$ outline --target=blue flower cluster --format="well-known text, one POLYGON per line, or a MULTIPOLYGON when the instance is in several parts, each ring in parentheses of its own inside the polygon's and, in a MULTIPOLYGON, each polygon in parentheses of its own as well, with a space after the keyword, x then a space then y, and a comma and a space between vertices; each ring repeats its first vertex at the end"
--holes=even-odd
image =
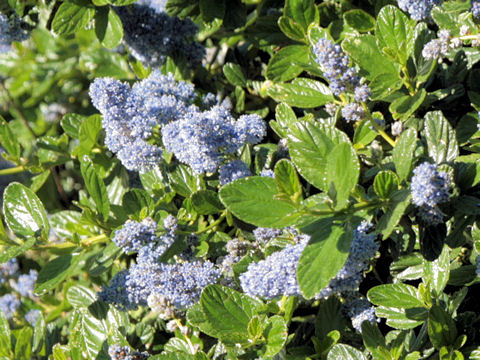
POLYGON ((347 297, 345 302, 342 307, 342 308, 350 318, 352 322, 352 326, 359 332, 362 332, 361 326, 364 321, 367 321, 371 323, 374 323, 378 321, 375 314, 375 309, 367 299, 355 295, 352 297, 347 297))
POLYGON ((424 162, 416 167, 413 171, 413 175, 411 181, 411 187, 412 201, 419 209, 419 215, 426 223, 434 225, 442 223, 443 214, 437 205, 449 201, 452 182, 449 174, 437 170, 437 166, 428 162, 424 162))
POLYGON ((285 295, 290 296, 300 295, 300 291, 296 276, 297 265, 301 255, 309 240, 309 237, 302 236, 297 238, 298 242, 295 244, 289 244, 282 250, 274 253, 257 263, 251 263, 248 267, 247 271, 241 274, 239 278, 241 287, 245 293, 252 296, 257 296, 269 300, 285 295))
POLYGON ((132 350, 127 346, 120 346, 119 344, 109 345, 108 354, 112 360, 147 360, 151 355, 147 352, 130 351, 132 350))
POLYGON ((0 285, 5 283, 8 279, 17 275, 19 270, 19 267, 18 262, 16 258, 13 258, 6 262, 7 263, 0 264, 0 285))
POLYGON ((11 43, 15 41, 18 42, 23 41, 29 38, 30 34, 26 30, 22 29, 21 24, 21 20, 15 15, 10 18, 0 12, 0 53, 5 53, 11 51, 11 43))
POLYGON ((16 295, 12 294, 6 294, 0 297, 0 311, 3 311, 4 314, 7 319, 11 319, 19 308, 21 304, 20 300, 19 299, 16 295))
POLYGON ((154 125, 161 125, 174 120, 188 112, 195 97, 193 85, 175 81, 171 74, 164 75, 158 70, 154 70, 148 78, 134 84, 132 88, 127 84, 111 78, 98 78, 91 84, 89 93, 93 104, 100 112, 103 117, 102 125, 106 133, 105 144, 109 150, 115 153, 125 167, 129 170, 144 172, 155 166, 161 159, 162 152, 160 148, 145 141, 152 135, 154 125))
POLYGON ((12 289, 16 291, 24 297, 34 297, 34 287, 38 277, 38 271, 31 269, 28 274, 24 274, 20 275, 16 281, 12 281, 10 282, 12 289))
POLYGON ((174 52, 183 53, 189 63, 193 66, 199 64, 202 60, 205 54, 205 50, 203 46, 197 43, 191 41, 199 29, 190 19, 182 20, 176 17, 169 17, 163 10, 165 5, 160 1, 152 1, 143 1, 144 4, 135 4, 131 7, 118 7, 116 10, 122 21, 124 32, 124 39, 130 49, 133 56, 147 66, 158 67, 164 63, 167 56, 174 52))
POLYGON ((137 252, 145 245, 156 240, 156 234, 157 224, 152 218, 146 218, 140 222, 129 220, 125 223, 121 229, 115 231, 113 239, 117 246, 121 248, 124 253, 128 254, 133 252, 137 252))
POLYGON ((165 8, 167 1, 168 0, 140 0, 135 4, 148 6, 153 9, 158 13, 165 12, 165 8))
POLYGON ((25 315, 25 320, 33 327, 35 327, 36 324, 39 316, 41 313, 41 311, 37 309, 31 309, 33 310, 29 310, 25 315))
POLYGON ((408 12, 412 19, 419 21, 429 18, 433 7, 442 3, 443 0, 398 0, 398 4, 399 8, 406 12, 408 12))
MULTIPOLYGON (((350 61, 347 55, 345 55, 340 46, 329 39, 323 38, 314 45, 313 50, 315 57, 315 61, 322 66, 324 70, 323 75, 329 82, 331 91, 337 96, 347 92, 354 92, 354 97, 357 102, 366 102, 371 96, 370 88, 366 85, 360 85, 360 79, 355 68, 350 66, 350 61)), ((342 116, 348 121, 357 121, 362 119, 364 115, 364 110, 360 103, 349 103, 342 110, 342 116)))
POLYGON ((315 298, 326 298, 335 294, 342 294, 346 293, 357 292, 360 284, 363 278, 363 272, 368 269, 370 259, 374 257, 377 251, 379 246, 375 241, 376 237, 375 233, 368 233, 371 227, 369 223, 363 221, 354 231, 349 255, 344 265, 330 282, 315 298))
POLYGON ((471 7, 470 11, 472 12, 473 17, 478 18, 480 17, 480 0, 471 0, 471 7))
POLYGON ((236 122, 229 110, 222 106, 214 106, 209 110, 201 112, 197 110, 187 114, 180 120, 165 125, 162 129, 162 140, 167 151, 174 153, 178 160, 189 165, 196 173, 215 172, 224 159, 225 154, 231 154, 247 143, 256 144, 265 136, 266 128, 262 119, 257 115, 242 115, 236 122))
POLYGON ((451 36, 451 32, 448 30, 440 30, 438 33, 438 39, 434 39, 428 42, 424 47, 422 51, 422 55, 427 59, 439 59, 443 56, 447 54, 451 48, 457 48, 463 46, 462 40, 451 36))
POLYGON ((283 231, 280 229, 270 228, 258 227, 252 231, 255 238, 260 244, 264 244, 271 240, 272 239, 282 235, 283 231))
POLYGON ((247 164, 240 160, 233 160, 219 167, 219 181, 222 186, 235 180, 252 175, 252 174, 247 164))

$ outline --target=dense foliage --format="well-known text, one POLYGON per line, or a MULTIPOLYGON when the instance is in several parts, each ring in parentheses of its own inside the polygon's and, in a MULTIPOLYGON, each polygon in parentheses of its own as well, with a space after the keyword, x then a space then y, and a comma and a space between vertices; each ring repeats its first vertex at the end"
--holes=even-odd
POLYGON ((480 1, 440 0, 7 0, 0 2, 0 120, 2 216, 0 223, 0 359, 198 359, 352 359, 480 359, 480 308, 477 300, 480 246, 480 1))

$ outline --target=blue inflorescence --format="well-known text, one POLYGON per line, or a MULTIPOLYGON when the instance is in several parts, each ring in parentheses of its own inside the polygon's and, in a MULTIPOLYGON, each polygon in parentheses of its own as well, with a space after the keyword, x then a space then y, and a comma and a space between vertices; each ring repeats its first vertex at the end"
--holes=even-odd
POLYGON ((11 43, 15 41, 18 42, 26 40, 30 36, 28 32, 21 27, 21 20, 15 15, 9 19, 6 15, 0 13, 0 53, 4 53, 12 50, 11 43))
POLYGON ((365 113, 364 109, 362 105, 358 103, 349 103, 344 106, 341 110, 342 117, 348 122, 353 121, 359 121, 363 118, 365 113))
POLYGON ((264 244, 271 240, 272 239, 282 235, 283 231, 281 229, 271 228, 258 227, 252 231, 255 238, 260 244, 264 244))
POLYGON ((356 295, 346 297, 346 300, 342 307, 352 321, 352 325, 358 332, 362 332, 361 326, 364 321, 367 321, 374 324, 377 320, 375 313, 375 309, 372 305, 366 298, 356 295))
POLYGON ((16 295, 12 294, 6 294, 0 297, 0 311, 3 311, 4 314, 7 319, 11 319, 19 308, 21 304, 20 300, 19 299, 16 295))
POLYGON ((363 272, 368 269, 370 259, 374 257, 377 251, 379 246, 375 240, 377 235, 374 233, 366 233, 370 230, 371 225, 364 221, 354 230, 353 236, 353 240, 350 247, 350 253, 344 265, 330 282, 316 297, 319 298, 326 298, 332 295, 358 291, 359 286, 363 278, 363 272))
POLYGON ((174 52, 183 53, 189 63, 193 65, 199 64, 202 60, 205 54, 205 50, 203 46, 197 43, 191 41, 199 29, 190 19, 182 20, 176 17, 169 17, 163 10, 164 6, 158 1, 151 0, 148 5, 136 4, 131 7, 119 7, 115 9, 121 18, 124 30, 124 40, 128 45, 133 56, 146 65, 154 67, 159 67, 165 62, 166 56, 174 52))
POLYGON ((194 87, 190 84, 174 81, 172 74, 162 75, 160 71, 156 69, 148 78, 136 83, 132 88, 127 84, 111 78, 97 78, 90 86, 90 95, 93 105, 99 110, 103 117, 102 125, 106 132, 105 144, 109 150, 115 153, 125 167, 129 170, 144 172, 149 170, 161 160, 162 151, 158 146, 150 144, 146 140, 152 135, 153 127, 157 125, 161 125, 174 120, 189 112, 193 106, 191 104, 195 98, 194 87))
POLYGON ((147 360, 151 355, 147 352, 143 352, 133 351, 127 346, 120 346, 119 344, 109 345, 108 354, 112 360, 147 360))
POLYGON ((166 9, 165 9, 167 1, 168 0, 138 0, 136 4, 140 5, 144 5, 148 6, 153 9, 158 13, 165 12, 166 9))
POLYGON ((282 250, 274 253, 257 263, 251 263, 248 267, 247 271, 241 274, 239 278, 242 289, 247 295, 256 296, 269 300, 283 295, 290 296, 300 295, 300 291, 296 276, 296 271, 299 259, 304 249, 308 242, 309 237, 302 237, 298 243, 288 245, 282 250))
POLYGON ((398 5, 402 10, 407 12, 410 14, 411 18, 418 21, 426 19, 430 17, 430 14, 433 7, 442 3, 442 0, 398 0, 398 5))
POLYGON ((13 258, 6 262, 7 263, 0 264, 0 284, 1 284, 5 283, 8 279, 17 275, 19 270, 19 267, 18 262, 16 258, 13 258))
POLYGON ((20 294, 25 297, 33 297, 34 295, 33 291, 38 277, 38 272, 32 269, 28 274, 24 274, 20 275, 16 281, 11 281, 12 288, 20 294))
POLYGON ((233 160, 219 167, 219 180, 221 185, 224 185, 238 179, 252 175, 249 168, 247 164, 240 160, 233 160))
POLYGON ((167 151, 174 153, 178 160, 189 165, 196 173, 215 172, 224 159, 224 155, 233 153, 246 143, 255 144, 261 140, 267 131, 262 119, 256 115, 243 115, 236 122, 229 110, 222 106, 215 106, 208 110, 191 112, 180 120, 165 125, 162 129, 162 139, 167 151))
POLYGON ((33 327, 35 327, 36 324, 39 316, 41 313, 41 311, 37 309, 31 309, 33 310, 29 310, 25 315, 25 320, 33 327))
POLYGON ((157 224, 152 218, 146 218, 140 222, 129 220, 125 223, 121 229, 115 231, 113 239, 117 246, 121 248, 123 252, 127 254, 139 251, 141 247, 156 240, 156 234, 157 224))
POLYGON ((449 201, 451 193, 451 177, 445 172, 438 171, 436 165, 425 162, 416 167, 413 171, 411 182, 412 203, 419 207, 419 215, 426 223, 435 225, 441 223, 443 218, 443 214, 437 205, 449 201))
POLYGON ((472 12, 473 17, 478 18, 480 17, 480 0, 471 0, 471 7, 470 11, 472 12))

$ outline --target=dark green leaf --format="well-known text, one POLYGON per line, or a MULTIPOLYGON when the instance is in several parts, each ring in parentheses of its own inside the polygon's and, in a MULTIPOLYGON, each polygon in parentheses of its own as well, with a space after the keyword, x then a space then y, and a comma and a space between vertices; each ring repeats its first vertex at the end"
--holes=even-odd
POLYGON ((404 131, 399 138, 395 147, 393 151, 393 159, 398 177, 399 177, 400 181, 406 180, 409 177, 412 166, 413 159, 416 146, 417 139, 415 130, 410 128, 404 131))
POLYGON ((374 180, 374 188, 375 192, 380 198, 387 199, 396 191, 398 190, 398 178, 396 174, 391 171, 380 171, 376 176, 374 180))
POLYGON ((329 182, 327 179, 327 164, 328 158, 335 146, 342 143, 348 142, 348 137, 342 132, 333 127, 329 127, 316 123, 297 123, 296 126, 291 128, 288 137, 288 143, 290 155, 300 174, 309 182, 318 188, 325 191, 329 191, 329 182))
POLYGON ((354 29, 360 32, 367 32, 372 31, 375 27, 375 19, 369 14, 363 10, 359 9, 354 9, 348 11, 343 14, 344 19, 347 24, 354 29))
POLYGON ((300 258, 297 269, 297 276, 300 288, 303 294, 307 299, 311 298, 320 292, 338 272, 344 264, 349 254, 349 249, 353 236, 353 229, 350 229, 350 223, 343 224, 345 227, 333 225, 330 219, 324 219, 316 222, 301 230, 311 236, 311 240, 303 252, 300 258))
POLYGON ((35 286, 35 294, 41 296, 57 287, 60 283, 66 279, 72 272, 76 270, 76 267, 82 258, 82 256, 75 254, 73 255, 70 254, 58 257, 48 262, 40 271, 35 286))
POLYGON ((285 16, 281 16, 278 20, 278 26, 283 33, 290 39, 298 41, 303 42, 305 38, 305 34, 303 29, 300 24, 296 23, 295 21, 290 18, 285 16))
POLYGON ((267 79, 277 82, 288 81, 296 77, 303 71, 302 64, 308 64, 309 60, 309 48, 304 45, 292 45, 280 49, 270 60, 267 67, 265 75, 267 79))
POLYGON ((76 285, 69 288, 66 295, 67 299, 71 305, 75 308, 88 307, 97 300, 97 296, 96 296, 95 292, 84 286, 76 285))
POLYGON ((223 67, 223 71, 225 76, 229 82, 233 85, 242 87, 246 87, 247 81, 240 66, 238 64, 232 63, 226 63, 223 67))
POLYGON ((93 18, 95 14, 95 9, 89 1, 85 0, 79 0, 77 1, 66 1, 62 3, 55 14, 52 23, 52 30, 56 33, 62 35, 71 34, 84 28, 93 18))
POLYGON ((266 90, 268 95, 278 102, 284 102, 289 105, 304 108, 311 108, 324 105, 334 99, 331 91, 328 86, 318 81, 305 78, 295 78, 291 83, 269 83, 266 90))
POLYGON ((418 289, 410 285, 398 283, 396 284, 388 284, 375 286, 369 290, 367 294, 369 301, 375 305, 379 306, 401 308, 405 309, 419 307, 421 308, 425 306, 423 302, 419 296, 418 289))
POLYGON ((288 328, 286 323, 284 319, 280 316, 276 315, 269 318, 266 324, 265 329, 266 349, 263 356, 271 357, 279 353, 284 346, 287 339, 288 333, 288 328))
POLYGON ((296 209, 291 203, 273 199, 278 192, 274 179, 267 177, 260 177, 254 176, 240 179, 224 186, 219 190, 220 199, 229 211, 242 220, 257 226, 270 227, 284 227, 294 224, 297 216, 293 214, 296 209))
POLYGON ((112 5, 119 6, 123 6, 132 4, 136 2, 138 0, 107 0, 108 3, 112 5))
POLYGON ((366 360, 363 354, 358 350, 351 346, 343 344, 336 344, 331 350, 328 354, 327 360, 366 360))
POLYGON ((0 143, 2 147, 6 150, 6 152, 13 156, 14 158, 19 159, 21 155, 21 148, 17 138, 14 135, 10 128, 10 126, 4 119, 0 114, 0 143))
POLYGON ((447 233, 446 224, 442 223, 437 225, 420 225, 420 239, 421 251, 425 259, 429 261, 433 261, 439 257, 442 251, 445 241, 447 233))
POLYGON ((392 358, 388 350, 385 339, 375 323, 372 324, 368 321, 364 321, 361 326, 363 342, 366 348, 371 352, 373 357, 377 359, 383 359, 387 360, 392 358))
POLYGON ((443 308, 438 305, 433 305, 430 309, 428 315, 428 333, 430 340, 432 344, 437 350, 444 346, 449 346, 453 345, 456 339, 457 335, 457 329, 451 315, 446 312, 443 308))
POLYGON ((295 169, 289 160, 285 159, 281 159, 275 166, 275 175, 274 179, 278 189, 278 193, 276 197, 281 200, 291 201, 293 203, 299 203, 303 199, 302 194, 302 187, 300 181, 298 177, 295 169))
POLYGON ((196 192, 191 195, 192 204, 196 212, 203 215, 216 214, 221 212, 224 208, 220 201, 217 193, 213 191, 209 190, 201 190, 196 192))
POLYGON ((429 286, 438 296, 443 291, 449 280, 450 270, 450 262, 449 251, 448 246, 444 246, 441 254, 436 260, 432 261, 424 261, 423 272, 423 282, 429 286))
POLYGON ((355 129, 353 140, 354 148, 359 149, 363 148, 370 144, 378 135, 374 129, 373 129, 369 119, 363 119, 355 129))
POLYGON ((87 190, 94 201, 96 205, 98 211, 102 216, 104 221, 108 220, 110 209, 110 204, 106 187, 102 179, 98 176, 95 168, 92 161, 88 156, 84 156, 81 162, 81 171, 87 190))
POLYGON ((92 115, 82 121, 79 131, 78 135, 79 141, 79 146, 73 150, 73 154, 80 157, 83 155, 89 154, 92 149, 96 143, 98 137, 101 130, 101 115, 92 115))
POLYGON ((224 0, 200 0, 199 5, 200 11, 205 22, 210 22, 216 19, 223 19, 225 14, 226 5, 224 0))
POLYGON ((217 338, 227 345, 232 346, 238 343, 245 345, 249 343, 249 337, 247 329, 251 318, 264 309, 264 304, 258 300, 236 291, 230 288, 217 285, 209 285, 203 291, 200 300, 200 306, 194 307, 188 311, 187 316, 189 322, 198 327, 204 332, 209 335, 217 338))
POLYGON ((392 115, 396 119, 406 119, 413 115, 417 109, 421 106, 425 99, 427 94, 426 90, 422 88, 420 91, 416 92, 414 96, 407 95, 400 97, 396 99, 390 104, 389 109, 392 115))
POLYGON ((14 182, 9 185, 5 190, 3 197, 3 211, 8 226, 14 234, 20 237, 25 238, 36 235, 37 231, 42 231, 45 239, 47 238, 50 228, 44 206, 38 197, 33 191, 21 184, 14 182))
POLYGON ((383 234, 383 239, 387 239, 390 235, 402 217, 410 202, 411 193, 409 189, 402 189, 392 193, 391 197, 388 202, 385 212, 380 219, 376 230, 383 234))
POLYGON ((349 143, 345 142, 337 145, 333 148, 327 159, 326 170, 327 178, 334 184, 336 199, 336 209, 343 209, 347 204, 350 193, 357 184, 360 173, 360 166, 358 158, 354 149, 349 143))
POLYGON ((427 143, 428 155, 438 164, 445 162, 451 162, 455 160, 459 153, 459 151, 455 132, 441 111, 434 111, 426 114, 425 117, 425 135, 427 143))
POLYGON ((102 7, 98 8, 95 14, 95 31, 98 39, 102 44, 104 46, 109 49, 112 49, 119 45, 123 37, 123 26, 120 18, 112 8, 108 7, 102 7))
POLYGON ((314 0, 286 0, 285 3, 284 12, 285 16, 289 17, 297 23, 303 28, 304 32, 306 32, 310 24, 314 23, 318 24, 320 19, 319 16, 319 12, 315 5, 314 0))
POLYGON ((347 326, 347 322, 342 312, 342 305, 338 298, 332 296, 328 298, 321 300, 319 307, 318 313, 315 322, 315 334, 317 338, 322 339, 326 337, 330 332, 336 330, 341 331, 347 326))

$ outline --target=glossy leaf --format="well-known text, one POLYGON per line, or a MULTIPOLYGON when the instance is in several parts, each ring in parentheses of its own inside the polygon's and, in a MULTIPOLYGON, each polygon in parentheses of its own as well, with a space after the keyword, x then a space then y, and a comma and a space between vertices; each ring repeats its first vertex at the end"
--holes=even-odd
POLYGON ((425 135, 427 143, 428 155, 438 164, 445 162, 451 162, 458 156, 459 152, 455 132, 441 111, 433 111, 435 112, 430 112, 425 115, 425 135))
POLYGON ((331 91, 325 84, 311 79, 303 78, 295 78, 291 83, 270 83, 266 89, 268 95, 278 102, 284 102, 289 105, 292 106, 304 108, 311 108, 324 105, 334 99, 331 91))
POLYGON ((92 20, 95 14, 95 8, 86 0, 81 0, 77 1, 66 1, 62 3, 58 9, 52 22, 52 29, 55 33, 63 35, 70 34, 82 29, 92 20))
POLYGON ((401 134, 393 151, 393 159, 395 166, 397 175, 401 181, 405 180, 409 177, 412 166, 413 159, 414 153, 416 146, 417 141, 416 134, 415 130, 411 129, 407 129, 401 134))

